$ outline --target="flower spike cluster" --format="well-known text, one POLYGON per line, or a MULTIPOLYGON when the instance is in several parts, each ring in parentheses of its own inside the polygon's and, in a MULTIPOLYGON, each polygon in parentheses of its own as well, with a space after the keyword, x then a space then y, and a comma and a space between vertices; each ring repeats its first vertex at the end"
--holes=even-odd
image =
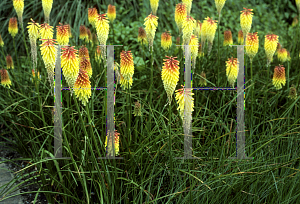
POLYGON ((1 84, 4 86, 6 86, 10 88, 11 84, 11 81, 9 77, 8 73, 6 69, 2 69, 0 70, 1 78, 1 84))
POLYGON ((85 107, 88 102, 89 97, 90 99, 91 93, 91 86, 88 74, 87 73, 87 72, 81 69, 79 69, 79 71, 78 76, 74 85, 74 89, 75 95, 81 102, 85 107))
POLYGON ((122 80, 121 86, 125 88, 130 88, 132 83, 132 79, 134 72, 134 64, 133 57, 131 51, 122 51, 120 54, 120 66, 121 82, 122 80), (131 84, 130 82, 131 80, 131 84))
POLYGON ((226 73, 228 80, 231 85, 232 86, 233 86, 235 81, 236 81, 238 75, 239 67, 239 63, 237 58, 235 58, 231 57, 230 59, 229 57, 227 62, 226 60, 226 73))
POLYGON ((267 58, 267 65, 268 67, 271 62, 273 57, 273 56, 276 50, 279 36, 278 36, 274 34, 269 34, 271 35, 266 35, 265 38, 265 43, 264 45, 265 51, 267 58))
POLYGON ((139 41, 141 45, 146 44, 148 44, 146 32, 143 27, 139 27, 138 34, 138 43, 139 41))
POLYGON ((88 20, 90 24, 94 27, 95 27, 95 24, 97 20, 98 14, 98 12, 96 8, 89 8, 88 11, 88 20))
POLYGON ((157 10, 159 5, 159 0, 150 0, 150 3, 153 14, 156 15, 157 10))
POLYGON ((257 32, 253 33, 248 33, 248 35, 246 39, 246 45, 249 45, 247 46, 246 47, 246 52, 249 57, 251 62, 252 62, 253 58, 254 58, 258 51, 259 45, 259 36, 257 36, 257 32))
POLYGON ((153 46, 153 42, 155 34, 158 24, 158 17, 157 17, 151 13, 151 14, 144 19, 145 23, 144 22, 147 38, 147 39, 149 43, 149 50, 151 46, 152 48, 153 46))
POLYGON ((50 14, 52 8, 53 0, 42 0, 42 5, 44 12, 46 22, 50 23, 49 22, 49 18, 50 14))
POLYGON ((86 71, 89 77, 90 79, 92 75, 92 69, 90 61, 91 60, 87 57, 85 56, 84 55, 80 61, 80 69, 83 69, 81 70, 86 71))
POLYGON ((161 75, 164 87, 168 97, 169 105, 170 105, 172 100, 172 96, 175 90, 177 84, 179 80, 179 61, 176 60, 177 57, 173 57, 165 56, 169 59, 163 59, 165 62, 163 64, 161 75))
POLYGON ((240 22, 243 34, 244 34, 244 38, 246 38, 247 34, 249 33, 251 28, 252 22, 253 13, 251 11, 254 9, 250 9, 244 8, 243 12, 242 10, 241 13, 240 18, 240 22))
POLYGON ((64 45, 68 45, 69 41, 69 27, 66 25, 62 25, 61 22, 59 27, 58 25, 56 31, 58 32, 56 33, 57 39, 58 44, 63 46, 64 45))
POLYGON ((285 68, 280 65, 278 66, 276 66, 274 70, 273 80, 272 82, 276 89, 278 90, 282 88, 282 84, 284 86, 286 83, 285 72, 285 68))
POLYGON ((186 19, 187 15, 187 10, 185 4, 181 3, 180 3, 176 5, 175 12, 175 21, 179 30, 179 33, 181 33, 183 24, 186 19))
POLYGON ((175 97, 177 101, 178 106, 177 110, 179 110, 181 118, 182 118, 184 125, 185 125, 189 126, 192 120, 192 115, 194 104, 194 100, 192 96, 195 93, 192 93, 192 89, 189 89, 185 88, 182 86, 183 88, 176 90, 175 97), (185 117, 186 116, 188 117, 185 117))
POLYGON ((202 48, 204 47, 206 39, 208 41, 208 45, 209 45, 208 49, 208 53, 210 53, 213 44, 214 36, 215 38, 215 34, 217 27, 217 21, 212 19, 208 17, 206 17, 202 25, 201 32, 201 42, 202 48))
POLYGON ((40 46, 42 47, 40 48, 43 61, 44 61, 45 67, 47 69, 48 77, 49 82, 51 87, 52 87, 54 79, 54 73, 56 54, 56 50, 55 43, 56 45, 55 39, 39 39, 43 42, 40 46))
MULTIPOLYGON (((95 23, 98 39, 101 45, 106 45, 107 37, 108 39, 109 29, 109 23, 107 19, 106 18, 106 14, 99 14, 95 23)), ((105 57, 105 46, 102 46, 100 47, 103 54, 102 57, 105 57)))
POLYGON ((232 45, 233 44, 232 35, 231 31, 230 30, 226 30, 225 32, 224 30, 224 39, 223 46, 232 45))
POLYGON ((47 23, 43 24, 42 23, 39 31, 40 35, 40 39, 53 39, 53 27, 51 26, 47 23))
POLYGON ((69 87, 73 87, 76 80, 78 76, 79 70, 79 63, 77 51, 78 50, 74 49, 74 46, 67 46, 63 48, 62 47, 63 52, 61 56, 61 65, 63 73, 64 76, 69 87))
POLYGON ((14 65, 12 57, 9 55, 7 55, 6 58, 7 69, 11 69, 9 68, 14 69, 14 65))
POLYGON ((163 32, 161 36, 161 44, 162 48, 166 51, 169 51, 167 50, 171 47, 172 43, 172 37, 168 31, 164 32, 163 32))
POLYGON ((12 37, 14 38, 18 32, 18 27, 17 18, 13 17, 11 19, 10 17, 9 23, 8 30, 12 37))
POLYGON ((39 37, 39 31, 40 27, 39 23, 35 23, 31 17, 30 21, 31 19, 31 22, 28 22, 28 27, 27 25, 28 31, 28 32, 30 40, 37 40, 39 37))
POLYGON ((19 21, 21 24, 21 25, 23 24, 22 17, 24 9, 24 0, 13 0, 13 5, 16 11, 19 21))
POLYGON ((116 11, 115 6, 114 6, 110 4, 109 3, 107 12, 107 16, 109 20, 109 21, 113 23, 114 19, 115 21, 116 15, 116 11))

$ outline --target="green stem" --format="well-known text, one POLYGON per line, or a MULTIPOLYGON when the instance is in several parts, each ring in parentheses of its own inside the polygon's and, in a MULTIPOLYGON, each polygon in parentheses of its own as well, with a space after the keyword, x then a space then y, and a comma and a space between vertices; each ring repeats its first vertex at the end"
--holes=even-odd
MULTIPOLYGON (((15 40, 13 36, 13 42, 15 53, 16 60, 19 71, 20 70, 19 59, 18 61, 18 56, 15 44, 15 40)), ((23 74, 24 74, 24 73, 23 72, 23 74)), ((24 77, 24 76, 23 75, 23 77, 24 77)))
MULTIPOLYGON (((289 76, 290 64, 288 60, 287 64, 288 62, 287 76, 287 80, 286 78, 287 82, 287 89, 288 91, 290 87, 289 84, 289 76)), ((300 74, 298 74, 298 78, 300 75, 300 74)))
MULTIPOLYGON (((251 138, 253 138, 253 127, 254 123, 253 118, 254 113, 253 104, 254 99, 255 101, 253 94, 254 87, 253 74, 252 63, 252 59, 250 59, 250 65, 251 79, 251 83, 253 83, 253 87, 251 89, 251 113, 252 111, 251 116, 250 130, 251 130, 250 134, 251 138)), ((252 144, 253 144, 253 140, 252 139, 252 144)))
POLYGON ((127 130, 128 132, 128 138, 130 139, 129 143, 133 142, 132 141, 131 134, 131 100, 130 93, 130 89, 128 89, 127 96, 127 106, 128 122, 127 130))
POLYGON ((219 21, 218 28, 218 59, 217 74, 217 86, 219 86, 219 74, 220 60, 220 12, 219 14, 219 19, 218 23, 219 21))
POLYGON ((171 165, 170 170, 171 182, 171 186, 173 186, 173 172, 172 174, 173 168, 172 153, 172 147, 171 132, 171 102, 169 102, 169 146, 170 162, 171 165))

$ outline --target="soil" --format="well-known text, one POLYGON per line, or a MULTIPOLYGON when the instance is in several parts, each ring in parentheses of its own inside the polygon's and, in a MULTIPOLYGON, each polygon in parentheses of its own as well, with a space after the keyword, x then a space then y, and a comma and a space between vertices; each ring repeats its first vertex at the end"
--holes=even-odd
MULTIPOLYGON (((24 158, 20 154, 14 151, 12 151, 9 147, 13 148, 13 145, 8 143, 3 137, 7 137, 8 136, 2 134, 3 130, 1 126, 0 135, 0 155, 1 161, 15 159, 20 158, 24 158), (2 143, 5 142, 5 144, 2 143)), ((18 161, 8 162, 4 163, 7 165, 8 169, 14 172, 16 172, 20 170, 25 167, 28 162, 29 161, 25 161, 19 160, 18 161)), ((33 182, 31 181, 24 183, 20 188, 20 193, 35 191, 38 191, 39 187, 38 184, 27 186, 25 186, 33 182)), ((25 194, 21 195, 23 203, 26 204, 32 204, 35 198, 36 193, 28 193, 30 194, 25 194)), ((39 193, 38 197, 37 198, 36 204, 48 204, 46 197, 43 193, 39 193)), ((27 179, 29 178, 27 177, 23 178, 15 183, 18 184, 27 179)), ((31 168, 31 170, 29 170, 25 173, 33 172, 35 168, 31 168)), ((41 179, 37 178, 36 180, 38 181, 41 179)))

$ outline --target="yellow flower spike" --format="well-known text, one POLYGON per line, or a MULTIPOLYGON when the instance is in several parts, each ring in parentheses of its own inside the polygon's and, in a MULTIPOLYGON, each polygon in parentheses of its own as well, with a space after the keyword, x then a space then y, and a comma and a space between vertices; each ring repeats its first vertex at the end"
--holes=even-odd
POLYGON ((87 72, 81 69, 79 69, 79 71, 78 76, 74 85, 74 90, 76 98, 80 98, 79 99, 85 107, 88 102, 88 100, 91 96, 91 86, 88 74, 87 73, 87 72))
POLYGON ((183 41, 184 45, 187 45, 189 42, 192 34, 195 27, 195 20, 191 17, 189 15, 183 23, 183 41))
POLYGON ((80 69, 83 69, 81 70, 86 71, 89 77, 90 79, 92 75, 92 69, 90 61, 91 60, 87 57, 85 56, 84 55, 80 61, 80 69))
MULTIPOLYGON (((109 23, 107 19, 106 18, 106 14, 99 14, 95 23, 97 34, 100 45, 106 45, 107 37, 108 39, 109 29, 109 23)), ((104 57, 106 56, 105 51, 106 50, 104 46, 99 47, 101 48, 103 54, 102 57, 104 57)))
POLYGON ((240 19, 240 23, 244 36, 245 39, 247 35, 249 33, 251 28, 252 22, 253 13, 250 11, 253 11, 253 9, 242 8, 245 10, 241 11, 240 19))
POLYGON ((295 2, 297 6, 299 14, 300 14, 300 0, 295 0, 295 2))
POLYGON ((276 66, 274 70, 273 80, 272 82, 276 89, 278 90, 282 88, 282 84, 284 86, 286 84, 285 69, 285 68, 281 66, 283 65, 278 65, 280 66, 276 66))
POLYGON ((18 18, 18 19, 22 26, 23 23, 22 18, 22 17, 24 9, 24 0, 13 0, 13 5, 16 11, 18 18))
POLYGON ((43 24, 42 23, 39 31, 40 35, 40 39, 53 39, 53 27, 51 26, 47 23, 43 24))
POLYGON ((99 45, 98 44, 95 54, 95 58, 98 63, 102 62, 101 61, 102 56, 101 55, 101 50, 99 45))
POLYGON ((7 55, 6 58, 7 69, 11 69, 9 68, 14 69, 14 65, 12 57, 9 55, 7 55))
POLYGON ((132 76, 133 76, 134 72, 134 64, 133 57, 131 51, 122 51, 120 55, 120 73, 123 77, 125 80, 129 81, 132 76))
POLYGON ((88 20, 90 24, 94 27, 95 27, 95 22, 97 21, 98 13, 98 12, 96 8, 89 8, 88 11, 88 20))
POLYGON ((202 79, 201 77, 200 80, 199 85, 202 86, 206 86, 207 84, 206 80, 204 79, 206 79, 206 75, 205 72, 202 71, 200 75, 201 75, 202 79))
POLYGON ((230 59, 229 57, 227 62, 226 60, 226 74, 229 82, 231 86, 234 86, 234 84, 237 78, 239 69, 239 63, 237 58, 235 58, 231 57, 230 59))
POLYGON ((196 37, 200 38, 201 34, 201 30, 202 24, 200 21, 201 20, 197 20, 196 22, 195 20, 195 26, 194 33, 196 37))
POLYGON ((184 88, 179 89, 175 91, 175 97, 177 101, 178 106, 177 110, 179 110, 180 115, 185 124, 189 125, 189 122, 190 124, 192 118, 191 117, 193 110, 194 112, 193 106, 194 108, 194 100, 192 96, 195 94, 191 92, 191 89, 187 89, 182 86, 184 88), (184 115, 185 109, 185 105, 186 107, 187 113, 186 113, 189 117, 190 118, 185 118, 184 115))
POLYGON ((66 47, 62 48, 63 52, 61 56, 61 65, 64 77, 66 78, 66 82, 68 83, 69 87, 73 87, 76 80, 78 76, 79 70, 79 63, 77 51, 78 50, 74 49, 74 46, 64 46, 66 47))
MULTIPOLYGON (((117 132, 117 130, 115 130, 114 135, 114 141, 115 139, 114 144, 115 152, 115 156, 118 156, 119 154, 119 143, 120 137, 119 139, 120 133, 117 132)), ((111 143, 108 147, 107 144, 108 136, 107 134, 105 144, 106 152, 107 154, 112 155, 112 147, 111 143)))
POLYGON ((2 69, 0 70, 1 78, 1 84, 4 86, 6 86, 10 88, 11 85, 11 81, 9 77, 8 72, 6 69, 2 69))
POLYGON ((56 50, 55 43, 56 45, 55 39, 39 39, 43 42, 40 46, 42 47, 40 48, 43 61, 44 61, 45 67, 47 69, 48 77, 49 82, 51 87, 52 87, 54 79, 54 73, 56 54, 56 50))
POLYGON ((141 45, 146 44, 147 45, 148 44, 146 32, 143 28, 144 27, 139 27, 138 34, 138 41, 141 45))
POLYGON ((156 15, 159 4, 159 0, 150 0, 150 3, 153 14, 156 15))
POLYGON ((191 6, 192 8, 192 1, 194 0, 182 0, 182 3, 185 4, 187 11, 187 16, 190 16, 191 6))
POLYGON ((232 45, 233 43, 232 36, 232 32, 230 30, 226 30, 225 32, 224 30, 224 39, 223 46, 232 45))
POLYGON ((153 46, 153 42, 155 35, 156 30, 158 25, 158 17, 157 17, 151 13, 149 16, 144 19, 145 23, 144 22, 147 38, 147 39, 149 43, 149 50, 151 46, 152 48, 153 46))
POLYGON ((57 39, 57 43, 58 41, 59 45, 68 45, 69 41, 69 29, 67 25, 62 25, 61 22, 59 27, 58 25, 56 31, 57 33, 56 32, 57 39))
POLYGON ((87 28, 83 25, 81 25, 79 30, 80 32, 79 38, 82 40, 88 39, 87 28))
POLYGON ((280 37, 274 34, 269 34, 271 35, 266 35, 265 38, 265 43, 264 45, 265 51, 267 58, 267 66, 269 66, 269 64, 270 64, 277 47, 278 39, 280 37))
POLYGON ((177 57, 173 57, 165 56, 169 59, 163 59, 163 65, 161 75, 164 87, 168 98, 169 104, 171 104, 172 98, 172 96, 175 90, 177 84, 179 80, 179 61, 176 60, 177 57))
POLYGON ((4 42, 0 34, 0 47, 4 47, 4 42))
POLYGON ((278 60, 283 63, 287 61, 288 59, 288 53, 286 49, 284 48, 280 48, 277 53, 278 60))
POLYGON ((219 15, 220 15, 222 8, 223 8, 226 1, 227 0, 215 0, 216 7, 219 15))
POLYGON ((50 13, 52 9, 53 0, 42 0, 42 6, 44 11, 45 19, 46 22, 49 23, 49 19, 50 13))
POLYGON ((246 40, 246 45, 250 45, 248 46, 246 46, 246 54, 249 56, 251 63, 253 59, 254 58, 258 51, 259 45, 259 36, 257 36, 257 32, 253 33, 248 33, 246 40))
POLYGON ((109 20, 109 21, 113 23, 114 19, 115 21, 116 15, 116 10, 115 6, 114 6, 110 4, 109 3, 107 12, 107 16, 109 20))
POLYGON ((167 32, 163 32, 161 36, 161 44, 162 48, 166 51, 168 51, 172 44, 172 37, 169 32, 170 31, 165 31, 167 32))
POLYGON ((198 37, 196 37, 196 36, 192 34, 191 39, 190 37, 190 42, 189 42, 191 54, 191 58, 193 62, 193 71, 195 70, 196 60, 198 55, 198 51, 199 47, 196 45, 199 45, 198 41, 198 37))
POLYGON ((182 3, 180 3, 176 5, 175 12, 175 21, 179 30, 179 33, 181 33, 183 24, 186 19, 187 15, 187 12, 186 5, 182 3))
POLYGON ((37 40, 39 37, 39 32, 40 26, 39 24, 34 22, 33 19, 29 19, 33 22, 28 22, 28 27, 27 25, 28 30, 29 38, 35 40, 37 40))
POLYGON ((289 95, 288 98, 295 100, 297 99, 297 92, 295 87, 294 86, 293 84, 292 87, 290 87, 289 95))
POLYGON ((244 38, 243 31, 241 30, 239 30, 238 35, 238 44, 243 45, 244 43, 244 38))
POLYGON ((8 30, 12 37, 14 38, 18 32, 18 27, 17 18, 13 17, 11 19, 10 17, 9 23, 8 30))
POLYGON ((208 46, 209 44, 208 51, 208 55, 211 51, 211 50, 217 27, 217 21, 212 19, 208 17, 206 17, 202 25, 201 32, 201 44, 203 48, 205 44, 206 39, 208 42, 208 46))

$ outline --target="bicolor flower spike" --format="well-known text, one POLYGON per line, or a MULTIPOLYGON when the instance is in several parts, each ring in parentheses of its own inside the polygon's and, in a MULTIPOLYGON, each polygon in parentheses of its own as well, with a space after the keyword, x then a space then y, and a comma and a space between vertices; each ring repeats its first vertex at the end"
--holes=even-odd
POLYGON ((226 1, 227 0, 215 0, 216 7, 219 14, 220 15, 222 8, 223 8, 226 1))
POLYGON ((215 38, 215 34, 217 27, 217 21, 212 19, 208 17, 206 17, 202 25, 201 32, 201 43, 203 48, 205 44, 206 39, 208 41, 208 45, 209 45, 208 49, 208 53, 210 53, 213 44, 214 36, 215 38))
POLYGON ((179 80, 179 61, 175 59, 178 57, 173 57, 165 56, 169 59, 163 59, 163 65, 161 75, 164 87, 167 94, 168 100, 170 105, 172 100, 172 96, 175 90, 177 84, 179 80))
POLYGON ((238 35, 238 43, 241 45, 245 44, 244 43, 244 38, 243 31, 241 30, 239 30, 238 35))
MULTIPOLYGON (((107 37, 108 39, 109 29, 109 23, 107 19, 106 18, 106 14, 99 14, 95 23, 97 34, 98 39, 100 44, 102 45, 106 45, 107 37)), ((106 50, 104 46, 99 47, 101 48, 103 54, 102 57, 105 57, 105 50, 106 50)))
POLYGON ((94 27, 95 27, 95 22, 97 21, 98 13, 98 12, 96 8, 89 8, 88 11, 88 20, 90 24, 94 27))
POLYGON ((187 11, 187 16, 190 16, 191 6, 192 8, 192 1, 194 0, 182 0, 182 3, 185 4, 187 11))
POLYGON ((115 6, 114 6, 110 4, 109 3, 107 12, 107 16, 109 20, 109 21, 113 23, 114 19, 115 21, 116 15, 116 10, 115 6))
POLYGON ((131 51, 122 51, 120 54, 120 73, 125 80, 129 81, 132 77, 134 73, 134 64, 133 57, 131 51))
POLYGON ((253 33, 248 33, 246 40, 246 52, 249 57, 251 62, 252 62, 253 58, 254 58, 258 51, 259 45, 259 35, 258 37, 257 32, 253 33))
POLYGON ((13 0, 13 5, 16 11, 19 21, 21 24, 22 26, 22 17, 24 9, 24 0, 13 0))
POLYGON ((44 12, 46 22, 49 23, 49 19, 50 13, 52 9, 53 0, 42 0, 42 5, 44 12))
POLYGON ((182 3, 180 3, 176 5, 175 12, 175 21, 179 30, 179 33, 181 33, 183 24, 186 19, 187 15, 187 12, 186 5, 182 3))
POLYGON ((239 69, 239 63, 237 58, 235 58, 231 57, 233 58, 228 58, 228 61, 226 61, 226 74, 229 82, 231 86, 234 86, 234 84, 237 78, 239 69))
POLYGON ((6 86, 10 88, 11 85, 11 81, 9 77, 8 72, 6 69, 2 69, 0 70, 1 78, 1 84, 4 86, 6 86))
POLYGON ((63 74, 69 87, 73 87, 76 80, 78 76, 79 70, 79 63, 77 51, 78 50, 74 49, 74 46, 67 46, 63 48, 62 47, 63 52, 61 56, 61 65, 63 74))
POLYGON ((41 48, 40 48, 43 61, 44 61, 45 67, 47 69, 48 77, 49 82, 51 87, 52 87, 54 79, 54 72, 56 56, 56 50, 55 43, 56 45, 55 39, 39 39, 42 41, 41 48))
POLYGON ((245 39, 248 33, 249 33, 251 28, 252 22, 253 13, 251 11, 254 9, 249 9, 245 8, 244 9, 242 12, 241 10, 240 21, 241 26, 244 36, 245 39))
POLYGON ((226 46, 234 44, 233 43, 232 36, 232 32, 230 30, 226 30, 225 32, 224 30, 224 39, 223 46, 226 46))
POLYGON ((264 45, 265 51, 267 58, 267 66, 269 66, 269 64, 270 64, 277 47, 278 39, 280 37, 274 34, 270 34, 265 36, 265 43, 264 45))
POLYGON ((42 23, 39 31, 40 35, 40 39, 53 39, 53 27, 51 26, 47 23, 43 24, 42 23))
POLYGON ((0 47, 4 47, 4 42, 0 34, 0 47))
POLYGON ((17 18, 13 17, 11 19, 10 17, 9 23, 8 30, 12 37, 14 38, 18 32, 18 27, 17 18))
MULTIPOLYGON (((119 154, 119 139, 120 133, 117 132, 117 130, 115 130, 114 135, 114 142, 115 156, 118 156, 119 154)), ((107 145, 108 136, 106 136, 105 146, 107 155, 111 155, 111 156, 113 155, 112 150, 113 152, 112 148, 112 144, 107 145)), ((111 143, 110 140, 109 143, 111 143)))
POLYGON ((286 49, 284 48, 280 48, 277 52, 277 56, 279 61, 283 63, 287 61, 288 59, 288 53, 286 49))
POLYGON ((9 55, 6 56, 6 61, 7 69, 14 69, 14 65, 12 57, 9 55))
POLYGON ((139 27, 138 34, 138 41, 141 45, 146 44, 148 44, 146 32, 143 27, 139 27))
POLYGON ((89 56, 89 52, 86 46, 84 45, 80 47, 82 48, 79 49, 79 60, 80 62, 83 57, 90 58, 89 56))
POLYGON ((88 35, 86 26, 82 25, 81 25, 79 29, 80 32, 78 33, 80 33, 79 38, 82 40, 88 40, 88 35))
POLYGON ((144 22, 147 38, 147 39, 149 43, 149 50, 151 46, 152 48, 153 46, 153 42, 155 35, 156 30, 158 25, 158 17, 157 17, 151 13, 151 14, 144 19, 145 23, 144 22))
POLYGON ((161 36, 161 44, 162 48, 166 51, 168 51, 172 44, 172 37, 169 32, 170 31, 165 31, 167 32, 163 32, 161 36))
POLYGON ((276 66, 274 70, 273 80, 272 82, 276 89, 278 90, 282 88, 282 85, 283 87, 286 83, 285 70, 285 68, 281 66, 283 65, 278 65, 280 66, 276 66))
POLYGON ((153 14, 156 15, 159 4, 159 0, 150 0, 150 4, 153 14))
POLYGON ((194 99, 192 95, 194 95, 194 93, 192 93, 192 89, 187 89, 182 86, 184 88, 179 89, 175 91, 175 97, 177 101, 178 106, 177 110, 179 110, 179 112, 184 124, 185 125, 189 126, 192 120, 192 112, 194 111, 193 106, 194 108, 194 99), (185 117, 186 115, 187 117, 187 118, 185 117))
POLYGON ((69 27, 66 25, 62 25, 60 22, 60 26, 57 26, 56 33, 57 41, 59 44, 60 45, 65 46, 63 45, 68 45, 69 41, 69 27))
POLYGON ((191 36, 193 33, 195 26, 195 21, 192 17, 188 16, 183 23, 183 41, 184 45, 190 44, 189 43, 191 36))
POLYGON ((87 73, 87 72, 81 69, 79 69, 79 71, 78 76, 74 85, 74 89, 75 95, 81 102, 85 107, 88 102, 88 100, 91 96, 91 86, 88 74, 87 73))
POLYGON ((80 61, 80 69, 83 69, 81 70, 86 71, 89 77, 90 79, 92 75, 92 69, 90 61, 91 60, 87 57, 85 56, 84 55, 80 61))

